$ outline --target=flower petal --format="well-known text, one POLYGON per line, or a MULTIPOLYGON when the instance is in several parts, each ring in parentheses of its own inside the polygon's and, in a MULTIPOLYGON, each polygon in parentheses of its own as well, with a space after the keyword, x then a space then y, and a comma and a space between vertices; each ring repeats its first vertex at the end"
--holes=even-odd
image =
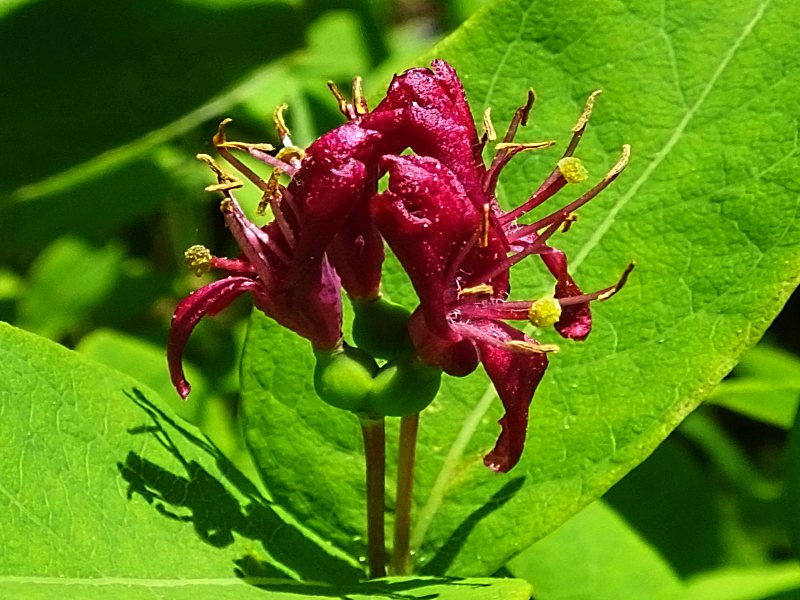
MULTIPOLYGON (((555 327, 559 334, 568 339, 583 340, 590 334, 592 322, 589 301, 563 306, 561 316, 555 327)), ((568 272, 566 255, 562 251, 548 247, 540 255, 543 261, 552 274, 556 277, 555 298, 560 299, 579 296, 583 293, 568 272)))
POLYGON ((247 291, 251 291, 259 286, 258 282, 251 278, 242 276, 230 276, 198 289, 181 301, 176 308, 173 315, 167 342, 167 356, 171 380, 181 397, 185 399, 190 392, 191 388, 185 377, 182 367, 182 357, 185 346, 193 329, 206 314, 214 315, 226 307, 237 297, 247 291))
MULTIPOLYGON (((481 361, 499 396, 505 409, 505 415, 499 420, 502 430, 494 448, 484 459, 484 464, 496 472, 506 472, 516 465, 520 458, 524 446, 528 420, 528 410, 535 391, 545 372, 548 362, 545 353, 522 352, 516 351, 482 341, 476 341, 481 361)), ((502 322, 485 320, 478 325, 484 333, 498 340, 507 341, 513 340, 529 342, 535 342, 522 332, 502 322)))

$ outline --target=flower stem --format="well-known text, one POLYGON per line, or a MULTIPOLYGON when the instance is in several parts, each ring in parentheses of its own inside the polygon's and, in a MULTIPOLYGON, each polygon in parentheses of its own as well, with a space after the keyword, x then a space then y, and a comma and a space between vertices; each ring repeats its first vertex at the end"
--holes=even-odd
POLYGON ((400 431, 398 461, 396 509, 394 525, 394 541, 392 563, 392 575, 408 575, 412 569, 412 564, 410 552, 410 531, 413 494, 413 480, 419 413, 406 416, 401 419, 400 431))
POLYGON ((374 578, 386 576, 385 559, 385 544, 384 521, 385 489, 385 422, 383 418, 376 420, 361 418, 361 424, 365 450, 366 466, 367 510, 368 565, 369 577, 374 578))

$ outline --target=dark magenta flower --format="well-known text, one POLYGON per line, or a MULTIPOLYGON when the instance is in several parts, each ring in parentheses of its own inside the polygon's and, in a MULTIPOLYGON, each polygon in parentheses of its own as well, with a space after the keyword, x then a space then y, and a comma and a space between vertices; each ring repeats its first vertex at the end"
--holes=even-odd
MULTIPOLYGON (((518 151, 549 145, 512 144, 517 127, 525 122, 533 100, 531 95, 527 104, 517 111, 506 136, 488 170, 476 154, 459 153, 460 162, 453 166, 452 155, 440 161, 443 149, 432 143, 429 156, 385 156, 382 163, 390 175, 388 190, 372 199, 372 216, 379 230, 406 270, 419 297, 420 303, 408 326, 417 352, 423 360, 455 376, 467 375, 481 362, 498 392, 507 414, 499 421, 503 429, 495 447, 483 462, 495 471, 506 472, 518 462, 524 445, 529 405, 547 366, 546 353, 557 348, 541 344, 504 321, 526 319, 539 326, 554 325, 561 336, 582 340, 588 335, 591 325, 589 301, 608 298, 623 285, 630 267, 615 286, 585 295, 569 275, 565 255, 547 244, 551 235, 570 221, 572 214, 614 180, 627 163, 629 149, 625 146, 621 160, 597 186, 565 207, 532 224, 518 225, 517 219, 546 200, 567 183, 585 178, 585 171, 572 154, 586 124, 594 95, 577 125, 573 139, 556 168, 534 194, 518 208, 507 213, 500 209, 493 192, 499 172, 518 151), (509 302, 509 268, 527 255, 539 255, 556 279, 554 296, 534 302, 509 302)), ((449 83, 448 93, 458 101, 436 122, 429 123, 431 136, 442 141, 470 134, 469 143, 450 147, 482 148, 457 80, 449 83)), ((442 93, 435 74, 428 77, 429 86, 418 85, 438 98, 442 93)), ((424 82, 424 73, 415 72, 424 82)))
POLYGON ((203 316, 216 314, 244 292, 250 292, 256 307, 279 323, 306 338, 318 349, 332 349, 341 342, 341 311, 340 280, 324 253, 302 257, 302 269, 296 266, 300 259, 297 252, 302 207, 286 192, 270 200, 275 219, 261 229, 247 219, 230 191, 240 184, 223 173, 208 157, 202 157, 210 163, 218 176, 219 184, 210 188, 222 192, 225 197, 220 205, 226 224, 242 252, 236 259, 214 257, 203 246, 194 246, 186 252, 187 263, 199 274, 212 268, 222 270, 224 277, 195 291, 179 303, 174 313, 167 343, 168 362, 172 381, 181 397, 185 399, 191 390, 182 370, 182 355, 190 334, 203 316))

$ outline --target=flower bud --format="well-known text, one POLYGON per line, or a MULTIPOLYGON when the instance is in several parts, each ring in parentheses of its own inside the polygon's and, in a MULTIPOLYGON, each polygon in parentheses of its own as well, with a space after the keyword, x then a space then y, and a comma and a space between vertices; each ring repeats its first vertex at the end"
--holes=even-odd
POLYGON ((373 383, 373 378, 379 369, 371 356, 362 350, 344 345, 331 350, 315 350, 316 364, 314 372, 314 387, 317 394, 323 401, 332 406, 354 412, 363 412, 366 408, 367 402, 373 383))
POLYGON ((403 354, 412 353, 412 346, 408 333, 407 323, 410 313, 407 309, 380 296, 372 300, 366 301, 354 300, 352 304, 355 315, 352 331, 353 338, 357 346, 365 350, 375 357, 389 360, 403 354))
POLYGON ((438 391, 441 381, 442 370, 424 364, 416 357, 400 357, 384 365, 375 377, 367 408, 368 414, 373 415, 402 417, 420 412, 432 402, 438 391))

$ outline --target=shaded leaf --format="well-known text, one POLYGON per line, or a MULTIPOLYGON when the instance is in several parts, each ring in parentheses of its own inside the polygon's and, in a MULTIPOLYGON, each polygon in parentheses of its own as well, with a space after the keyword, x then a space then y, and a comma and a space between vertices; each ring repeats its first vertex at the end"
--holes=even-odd
POLYGON ((0 562, 0 585, 14 585, 19 577, 35 588, 42 580, 89 579, 85 588, 134 580, 168 580, 179 586, 194 580, 235 580, 235 574, 282 578, 303 576, 322 581, 355 581, 360 569, 329 554, 274 511, 265 497, 209 442, 190 425, 181 425, 163 409, 156 396, 129 378, 34 335, 0 323, 0 445, 0 506, 5 514, 0 562))
POLYGON ((4 55, 0 79, 7 88, 0 96, 0 112, 13 117, 0 133, 1 144, 14 150, 0 167, 0 181, 7 190, 73 166, 111 148, 132 141, 179 118, 258 67, 302 44, 302 22, 300 13, 288 2, 277 0, 260 3, 212 3, 146 0, 132 3, 111 3, 99 5, 89 0, 78 0, 66 3, 55 0, 40 0, 20 7, 0 21, 0 54, 4 55))
POLYGON ((734 371, 734 376, 723 381, 708 397, 708 402, 721 406, 757 420, 786 429, 791 428, 800 399, 800 359, 790 352, 762 343, 748 351, 734 371))

